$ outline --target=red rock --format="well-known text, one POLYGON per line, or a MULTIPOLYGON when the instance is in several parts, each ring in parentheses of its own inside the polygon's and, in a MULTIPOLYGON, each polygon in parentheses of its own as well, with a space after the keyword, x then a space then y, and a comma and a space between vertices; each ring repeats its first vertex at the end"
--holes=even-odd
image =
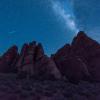
POLYGON ((17 46, 14 46, 9 49, 8 50, 1 58, 0 63, 0 72, 14 72, 14 70, 16 70, 14 66, 12 65, 15 65, 16 62, 15 62, 18 56, 18 50, 17 46))
POLYGON ((66 77, 66 78, 70 79, 68 80, 74 83, 80 82, 79 81, 84 79, 90 77, 90 75, 88 71, 87 67, 85 63, 83 63, 81 59, 77 57, 69 57, 69 58, 61 62, 63 73, 66 77))
POLYGON ((60 49, 53 55, 52 56, 51 58, 54 59, 55 62, 57 66, 61 72, 63 74, 64 74, 62 68, 62 64, 61 66, 62 61, 63 61, 67 58, 68 58, 70 53, 71 47, 69 44, 66 44, 65 46, 60 49))
POLYGON ((55 63, 52 59, 48 57, 44 54, 44 50, 41 44, 39 43, 36 48, 35 55, 35 62, 34 71, 34 75, 37 77, 39 77, 43 79, 53 79, 53 77, 56 79, 60 79, 61 78, 61 74, 58 69, 55 63))
POLYGON ((93 40, 87 36, 84 32, 79 32, 77 36, 73 39, 72 46, 72 51, 73 51, 75 55, 79 56, 85 64, 86 64, 89 71, 93 80, 96 81, 100 81, 100 44, 98 43, 94 40, 93 40))
POLYGON ((21 49, 21 54, 19 55, 21 55, 17 64, 15 65, 18 67, 19 77, 23 77, 26 76, 24 77, 28 76, 28 77, 32 76, 44 79, 50 79, 50 78, 52 79, 53 77, 57 79, 61 78, 61 75, 54 61, 50 58, 46 56, 45 56, 43 48, 41 44, 39 43, 37 46, 35 42, 33 42, 28 45, 24 45, 22 51, 21 49))
POLYGON ((17 72, 21 75, 19 75, 20 77, 24 75, 30 77, 30 76, 34 76, 46 79, 53 79, 53 76, 55 79, 59 79, 63 76, 69 79, 69 81, 75 82, 79 82, 81 80, 89 80, 89 82, 91 77, 93 81, 100 81, 100 72, 99 74, 100 68, 100 44, 88 37, 85 33, 81 31, 77 35, 73 40, 71 45, 67 44, 63 47, 56 52, 58 53, 56 53, 49 58, 49 57, 45 55, 43 47, 40 43, 38 44, 34 41, 28 44, 24 44, 24 45, 19 56, 17 48, 16 46, 11 47, 4 55, 0 57, 0 72, 14 72, 17 68, 17 72))
MULTIPOLYGON (((71 80, 73 75, 73 80, 76 76, 77 79, 75 80, 79 80, 82 79, 82 75, 81 71, 83 69, 86 69, 85 72, 86 73, 88 74, 86 75, 85 76, 87 76, 89 81, 91 77, 91 80, 96 81, 100 81, 100 72, 99 74, 100 68, 100 44, 90 38, 82 31, 81 30, 73 40, 71 45, 66 45, 60 49, 58 51, 56 54, 54 54, 52 58, 53 58, 57 66, 62 73, 63 75, 67 75, 67 77, 72 77, 70 78, 71 80), (83 65, 85 65, 85 68, 84 67, 83 65), (79 58, 80 60, 80 61, 78 60, 79 58), (80 77, 80 78, 78 77, 79 75, 80 77), (89 78, 88 76, 89 74, 89 78)), ((84 73, 83 75, 84 76, 84 73)))
POLYGON ((75 56, 71 53, 70 54, 71 51, 67 45, 66 48, 67 48, 66 50, 64 45, 65 52, 62 47, 60 51, 62 50, 62 51, 66 53, 63 55, 62 56, 59 52, 55 53, 57 54, 53 56, 55 57, 53 57, 56 63, 56 64, 63 75, 67 77, 66 78, 70 79, 68 80, 74 83, 78 83, 79 81, 83 79, 91 77, 90 76, 90 75, 88 71, 87 66, 79 57, 75 56))
POLYGON ((24 45, 22 49, 21 55, 18 62, 16 66, 18 67, 18 72, 20 76, 21 73, 21 76, 24 72, 26 75, 24 76, 32 76, 34 73, 34 68, 35 60, 34 62, 35 57, 34 59, 35 55, 35 52, 36 46, 35 42, 31 42, 33 43, 28 44, 30 45, 26 44, 24 45))
POLYGON ((37 60, 41 58, 43 55, 44 57, 44 51, 43 47, 41 43, 39 43, 36 48, 36 56, 35 54, 36 58, 35 59, 37 60))
POLYGON ((36 62, 35 66, 36 64, 35 68, 37 69, 35 69, 36 77, 40 77, 42 79, 61 79, 61 77, 62 77, 60 72, 57 67, 54 61, 50 58, 45 55, 43 57, 37 61, 36 62))
POLYGON ((28 47, 28 44, 24 44, 21 50, 21 52, 18 60, 16 64, 16 66, 19 72, 21 69, 21 68, 23 61, 25 55, 26 55, 28 47))
POLYGON ((18 49, 17 46, 14 46, 9 49, 8 50, 2 57, 2 59, 6 59, 4 60, 9 64, 11 64, 18 53, 18 51, 17 53, 18 49))

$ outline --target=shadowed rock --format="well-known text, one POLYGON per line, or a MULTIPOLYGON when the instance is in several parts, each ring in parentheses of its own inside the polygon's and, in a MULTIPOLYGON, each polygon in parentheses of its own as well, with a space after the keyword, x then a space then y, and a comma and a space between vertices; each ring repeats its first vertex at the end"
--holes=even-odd
POLYGON ((44 51, 43 47, 41 43, 39 43, 36 48, 35 60, 36 59, 37 60, 44 56, 44 51))
POLYGON ((90 76, 89 71, 88 73, 87 65, 78 57, 73 54, 75 53, 72 53, 71 48, 71 46, 67 44, 67 46, 66 44, 63 48, 59 49, 57 53, 52 57, 56 63, 57 67, 58 67, 62 74, 62 75, 66 76, 66 78, 70 79, 68 80, 74 83, 77 83, 81 80, 85 78, 89 78, 90 76))
POLYGON ((37 46, 36 50, 36 54, 35 69, 35 75, 36 77, 40 77, 42 79, 60 79, 61 78, 61 74, 56 65, 54 61, 52 61, 54 60, 50 58, 44 54, 44 50, 42 45, 39 43, 37 46))
POLYGON ((84 78, 88 79, 86 78, 90 77, 90 75, 88 71, 87 67, 85 63, 81 61, 81 59, 77 57, 70 57, 61 62, 63 74, 67 77, 66 78, 70 79, 68 80, 74 83, 77 83, 81 80, 86 79, 84 78))
POLYGON ((22 51, 20 55, 21 55, 17 64, 16 63, 17 68, 18 66, 19 78, 27 77, 30 78, 28 77, 33 77, 39 79, 51 79, 49 78, 53 79, 53 76, 56 80, 57 79, 61 78, 61 75, 58 69, 57 68, 57 67, 54 61, 48 57, 46 56, 45 56, 43 48, 41 44, 40 43, 36 45, 36 42, 33 42, 28 45, 24 45, 22 51))
POLYGON ((27 52, 28 44, 24 44, 21 50, 21 52, 18 60, 16 64, 16 66, 19 72, 21 69, 21 67, 23 63, 24 56, 25 56, 27 52))
POLYGON ((17 46, 14 46, 9 49, 8 50, 1 58, 0 61, 0 72, 14 72, 16 69, 14 65, 16 64, 16 62, 18 55, 18 50, 17 46))
POLYGON ((69 44, 64 45, 61 49, 60 48, 57 52, 56 54, 55 52, 55 54, 51 56, 52 60, 53 58, 57 66, 61 72, 63 74, 64 74, 62 70, 62 63, 61 65, 62 61, 66 60, 66 57, 67 59, 70 55, 70 51, 71 47, 69 44))
POLYGON ((28 45, 29 44, 24 44, 22 49, 21 52, 19 59, 16 65, 18 69, 19 77, 22 77, 25 76, 23 77, 32 76, 34 72, 33 68, 34 68, 35 61, 34 63, 34 57, 35 53, 34 55, 36 46, 35 42, 33 42, 31 43, 28 45))
POLYGON ((72 45, 72 49, 75 55, 79 56, 84 62, 85 63, 87 64, 87 67, 89 71, 92 76, 92 79, 95 81, 100 81, 100 44, 98 43, 94 40, 93 40, 87 36, 84 32, 80 31, 82 32, 79 32, 77 36, 73 39, 72 45))
POLYGON ((76 83, 80 81, 81 80, 86 80, 91 81, 89 80, 96 81, 100 81, 100 44, 90 38, 82 31, 81 30, 73 40, 71 44, 67 44, 56 52, 55 54, 50 57, 46 56, 44 52, 43 46, 39 42, 38 44, 34 41, 28 44, 24 44, 23 46, 20 54, 18 54, 18 51, 16 46, 11 47, 4 55, 0 57, 0 72, 13 72, 17 71, 19 78, 28 77, 33 77, 39 79, 58 79, 62 78, 62 74, 67 79, 69 79, 69 81, 76 83))
POLYGON ((54 61, 50 58, 45 55, 44 56, 36 61, 35 67, 36 69, 35 70, 36 74, 35 74, 37 78, 39 78, 43 80, 46 79, 51 79, 49 80, 56 79, 61 79, 61 74, 56 65, 54 61))
POLYGON ((83 79, 82 77, 85 75, 85 78, 89 80, 90 82, 90 80, 95 81, 100 81, 100 44, 90 38, 82 31, 81 30, 73 40, 71 46, 67 44, 68 45, 66 45, 62 48, 60 50, 59 49, 57 53, 53 55, 53 58, 58 68, 59 68, 63 75, 66 75, 67 78, 68 76, 70 80, 74 79, 78 81, 81 79, 83 79), (80 70, 85 70, 84 71, 85 74, 83 74, 84 73, 80 70))

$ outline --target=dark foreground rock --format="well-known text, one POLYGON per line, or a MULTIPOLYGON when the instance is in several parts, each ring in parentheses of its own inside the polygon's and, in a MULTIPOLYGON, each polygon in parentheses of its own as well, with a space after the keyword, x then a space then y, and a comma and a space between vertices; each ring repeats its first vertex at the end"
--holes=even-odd
POLYGON ((15 75, 11 74, 7 75, 3 74, 1 75, 0 73, 0 100, 100 100, 100 83, 91 83, 83 81, 79 82, 79 84, 78 85, 72 84, 68 82, 66 83, 63 79, 62 81, 58 80, 53 81, 49 80, 40 81, 38 80, 32 80, 34 79, 29 80, 23 79, 24 80, 19 80, 15 78, 17 76, 14 74, 15 75))

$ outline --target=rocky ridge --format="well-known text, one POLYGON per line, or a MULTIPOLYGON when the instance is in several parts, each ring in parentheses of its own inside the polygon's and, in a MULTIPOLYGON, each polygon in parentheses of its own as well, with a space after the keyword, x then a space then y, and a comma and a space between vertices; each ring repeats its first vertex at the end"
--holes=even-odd
POLYGON ((49 57, 45 54, 43 47, 40 43, 37 43, 34 41, 28 44, 24 44, 20 53, 19 54, 17 46, 13 46, 6 51, 0 58, 0 100, 100 100, 100 66, 100 44, 86 35, 83 31, 80 31, 77 35, 73 40, 71 44, 66 44, 61 48, 54 54, 49 57))
POLYGON ((67 44, 65 45, 61 48, 54 54, 50 57, 47 56, 44 52, 44 50, 42 44, 38 43, 38 44, 34 41, 28 44, 24 44, 20 53, 19 54, 17 46, 13 46, 5 53, 0 57, 0 72, 3 73, 17 73, 19 79, 20 78, 31 78, 43 80, 49 80, 66 79, 70 81, 70 82, 77 83, 81 81, 79 80, 83 80, 91 82, 99 82, 100 80, 100 44, 86 35, 83 31, 80 31, 77 35, 73 40, 71 44, 67 44))

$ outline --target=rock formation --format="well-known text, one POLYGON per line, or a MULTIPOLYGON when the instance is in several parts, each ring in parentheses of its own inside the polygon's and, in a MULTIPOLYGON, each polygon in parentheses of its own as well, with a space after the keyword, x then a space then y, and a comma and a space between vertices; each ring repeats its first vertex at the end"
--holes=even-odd
POLYGON ((0 56, 0 72, 2 73, 15 72, 17 73, 19 78, 30 78, 30 77, 38 79, 51 79, 49 80, 56 79, 60 79, 64 77, 70 81, 76 83, 80 81, 80 80, 95 81, 100 81, 100 44, 93 40, 89 37, 82 31, 81 30, 73 40, 71 44, 67 44, 65 45, 54 54, 50 57, 47 56, 44 51, 42 44, 38 43, 37 43, 34 41, 28 44, 24 44, 20 53, 19 55, 18 50, 16 46, 11 47, 4 55, 0 56))
POLYGON ((3 73, 7 72, 5 73, 11 72, 15 72, 16 69, 15 66, 12 66, 15 64, 18 57, 18 50, 17 46, 13 46, 9 49, 8 50, 5 54, 4 52, 4 56, 3 54, 0 60, 0 72, 5 72, 3 73))
POLYGON ((72 49, 75 55, 79 56, 82 61, 87 65, 88 71, 89 71, 91 75, 93 80, 96 81, 100 81, 100 44, 98 43, 94 40, 93 40, 87 36, 84 32, 80 31, 82 32, 79 32, 77 36, 73 39, 72 45, 72 49))
POLYGON ((29 78, 32 77, 38 79, 52 79, 54 77, 56 79, 62 78, 61 77, 61 75, 54 61, 45 55, 42 45, 39 43, 40 44, 36 44, 36 42, 33 42, 29 44, 24 44, 23 48, 22 48, 20 56, 17 62, 16 66, 18 70, 19 78, 23 78, 25 77, 29 78))
POLYGON ((100 44, 90 38, 82 31, 81 30, 73 40, 71 45, 68 44, 63 47, 59 50, 58 49, 57 53, 52 56, 58 67, 63 74, 64 75, 69 78, 69 80, 73 81, 75 82, 80 80, 85 79, 93 81, 100 81, 100 72, 99 74, 100 68, 100 44))
POLYGON ((28 44, 24 44, 22 49, 21 52, 20 56, 17 62, 16 67, 18 68, 18 72, 20 76, 21 78, 21 76, 24 77, 32 76, 34 73, 34 69, 33 71, 34 65, 34 54, 36 45, 34 41, 33 43, 28 44))
POLYGON ((36 66, 36 73, 39 78, 40 75, 40 79, 42 76, 42 79, 61 79, 61 74, 56 65, 54 61, 45 55, 43 57, 38 60, 37 59, 35 66, 36 64, 35 68, 36 66))
POLYGON ((65 75, 67 79, 68 77, 69 81, 76 83, 80 81, 81 80, 86 79, 90 77, 90 73, 88 71, 87 66, 78 56, 74 55, 74 53, 72 51, 71 46, 67 44, 68 45, 66 45, 62 48, 59 50, 58 51, 55 55, 52 56, 52 57, 54 60, 58 68, 61 72, 64 77, 65 75))

